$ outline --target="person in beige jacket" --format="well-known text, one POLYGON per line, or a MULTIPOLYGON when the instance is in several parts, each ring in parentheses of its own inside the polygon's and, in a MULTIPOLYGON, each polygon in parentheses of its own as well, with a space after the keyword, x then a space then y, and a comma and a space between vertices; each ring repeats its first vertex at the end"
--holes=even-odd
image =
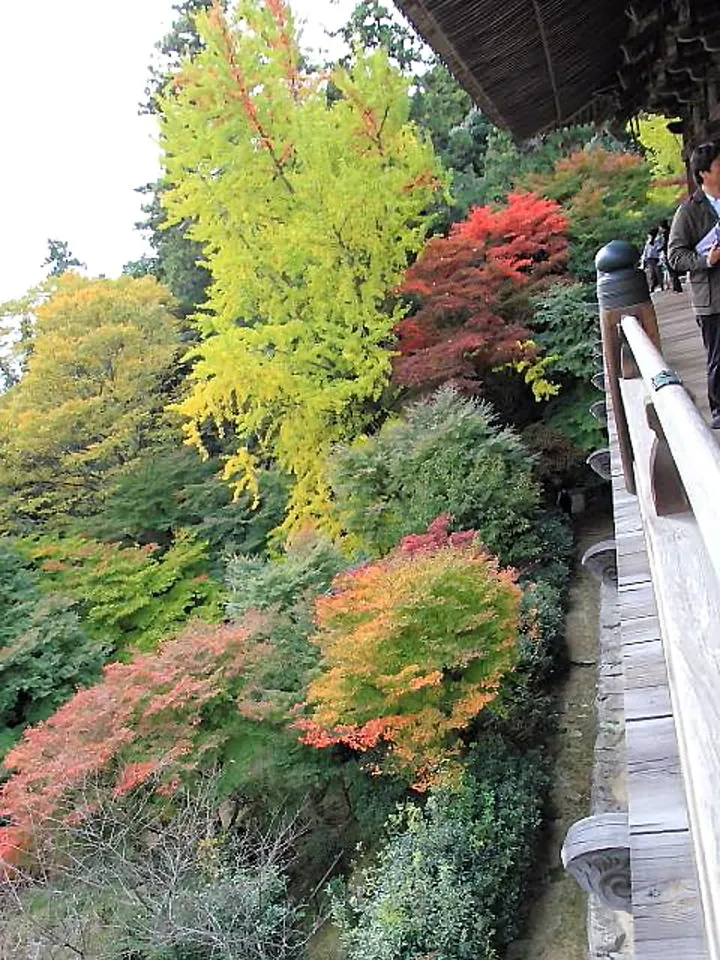
POLYGON ((671 225, 667 256, 670 267, 677 272, 688 274, 692 302, 707 354, 707 371, 708 397, 714 430, 720 428, 720 230, 716 231, 717 237, 709 247, 698 252, 697 248, 720 222, 720 140, 700 144, 692 153, 690 164, 698 189, 676 212, 671 225))

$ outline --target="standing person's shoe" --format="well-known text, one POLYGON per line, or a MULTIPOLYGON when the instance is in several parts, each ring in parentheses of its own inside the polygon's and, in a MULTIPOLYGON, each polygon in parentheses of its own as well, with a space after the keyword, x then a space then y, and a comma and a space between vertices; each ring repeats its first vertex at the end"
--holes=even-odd
POLYGON ((720 430, 720 413, 713 416, 711 423, 711 428, 714 430, 720 430))

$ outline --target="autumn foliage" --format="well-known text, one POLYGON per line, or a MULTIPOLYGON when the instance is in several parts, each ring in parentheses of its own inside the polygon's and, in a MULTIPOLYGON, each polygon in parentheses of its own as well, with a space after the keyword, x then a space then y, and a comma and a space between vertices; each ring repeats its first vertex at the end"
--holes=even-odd
POLYGON ((475 207, 465 220, 455 225, 447 238, 433 238, 415 264, 408 270, 400 291, 415 298, 419 305, 415 313, 396 324, 399 354, 394 363, 394 379, 400 386, 416 389, 428 389, 449 381, 471 392, 477 389, 481 373, 499 365, 536 358, 527 327, 513 319, 509 301, 523 289, 536 285, 540 279, 563 268, 568 258, 567 221, 556 202, 530 193, 510 193, 506 206, 496 210, 489 206, 475 207))
POLYGON ((332 81, 340 96, 328 98, 325 75, 307 74, 290 11, 283 0, 262 3, 244 0, 226 17, 219 2, 196 20, 203 47, 171 80, 171 94, 161 100, 167 186, 162 195, 170 224, 190 223, 189 235, 204 246, 206 265, 212 277, 206 307, 197 319, 205 338, 194 350, 190 391, 179 406, 189 440, 202 447, 209 420, 235 439, 226 461, 225 477, 240 491, 256 492, 257 468, 271 459, 293 479, 285 530, 296 531, 311 522, 327 527, 329 498, 323 458, 333 443, 355 439, 374 419, 377 404, 391 376, 390 338, 401 311, 390 295, 401 280, 409 260, 424 244, 432 200, 444 179, 431 147, 417 133, 410 119, 409 81, 391 67, 384 52, 357 53, 351 70, 333 70, 332 81))
POLYGON ((113 663, 105 667, 102 682, 78 692, 48 720, 26 730, 22 740, 11 749, 3 762, 12 775, 0 788, 0 815, 10 822, 0 829, 0 861, 13 862, 19 851, 27 847, 38 829, 71 811, 74 817, 83 812, 73 804, 89 781, 100 782, 118 796, 155 777, 164 790, 173 790, 183 770, 193 769, 217 742, 205 713, 225 699, 232 701, 233 686, 254 658, 263 656, 263 644, 252 640, 252 627, 233 624, 212 627, 197 623, 161 646, 156 653, 139 655, 127 664, 113 663))
POLYGON ((459 734, 497 695, 503 675, 513 666, 516 648, 520 592, 511 570, 501 570, 476 541, 474 530, 448 534, 449 515, 440 515, 422 535, 407 536, 389 557, 337 576, 330 593, 317 600, 315 643, 320 647, 323 672, 310 685, 307 701, 312 714, 297 722, 305 743, 321 748, 340 743, 361 752, 385 746, 384 767, 409 776, 418 787, 431 781, 440 761, 459 749, 459 734))

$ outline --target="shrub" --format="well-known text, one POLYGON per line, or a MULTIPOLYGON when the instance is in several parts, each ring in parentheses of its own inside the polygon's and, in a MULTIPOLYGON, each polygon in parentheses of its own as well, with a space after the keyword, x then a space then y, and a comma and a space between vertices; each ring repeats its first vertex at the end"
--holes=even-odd
POLYGON ((316 601, 317 631, 312 641, 320 647, 322 672, 310 684, 307 700, 313 715, 297 722, 305 742, 321 748, 341 743, 361 752, 386 745, 385 769, 406 774, 419 787, 434 776, 442 760, 460 749, 458 735, 497 695, 501 680, 515 660, 520 593, 511 571, 503 571, 474 541, 474 531, 447 534, 447 516, 437 518, 424 536, 408 536, 388 558, 359 567, 334 579, 332 592, 316 601))
POLYGON ((87 636, 79 620, 73 601, 54 594, 44 597, 38 592, 38 601, 24 628, 0 650, 0 727, 19 728, 46 718, 80 686, 85 686, 97 679, 108 654, 107 648, 87 636))
POLYGON ((607 434, 605 428, 589 413, 589 408, 601 395, 589 384, 576 384, 551 400, 545 411, 545 423, 549 429, 555 430, 564 436, 580 451, 586 454, 593 450, 607 445, 607 434))
POLYGON ((409 802, 389 823, 389 838, 372 866, 361 873, 359 885, 346 896, 335 896, 334 911, 349 960, 406 960, 411 957, 440 957, 444 960, 498 960, 520 930, 522 903, 534 857, 535 845, 541 820, 541 798, 548 783, 536 755, 516 756, 496 744, 474 754, 458 786, 432 789, 424 808, 409 802))
POLYGON ((613 239, 623 239, 640 244, 648 228, 672 213, 673 205, 666 207, 650 202, 651 168, 644 158, 634 153, 611 151, 598 146, 578 151, 557 161, 553 173, 530 176, 526 184, 536 192, 559 203, 569 218, 570 254, 570 271, 579 278, 592 281, 595 276, 594 257, 599 248, 613 239))
POLYGON ((1 756, 25 724, 45 718, 79 686, 86 685, 97 677, 107 654, 107 648, 87 635, 79 621, 75 603, 68 598, 55 594, 45 596, 40 588, 38 574, 29 568, 19 553, 6 542, 0 541, 0 731, 6 727, 0 751, 1 756))
POLYGON ((295 538, 289 546, 284 556, 278 560, 270 562, 257 557, 237 556, 230 559, 227 565, 226 576, 228 597, 227 612, 230 617, 240 617, 252 608, 260 610, 273 609, 285 612, 297 607, 302 601, 311 601, 316 595, 329 587, 333 579, 348 563, 327 538, 308 535, 295 538))
POLYGON ((220 619, 220 585, 207 575, 206 547, 183 533, 161 557, 154 543, 142 548, 121 546, 78 537, 55 540, 22 541, 22 548, 41 571, 41 583, 46 590, 65 594, 75 599, 87 633, 111 650, 152 649, 165 636, 181 627, 191 614, 210 621, 220 619))
POLYGON ((22 740, 9 751, 4 763, 12 775, 0 788, 0 815, 9 819, 9 825, 0 828, 0 858, 10 859, 27 844, 46 821, 72 809, 79 791, 89 781, 97 780, 118 796, 155 777, 171 790, 184 770, 196 767, 218 747, 219 730, 236 709, 234 703, 249 665, 264 655, 264 644, 255 641, 248 626, 229 625, 221 626, 194 625, 175 638, 164 643, 155 653, 138 655, 128 664, 113 663, 104 668, 102 681, 77 693, 47 720, 25 731, 22 740))
POLYGON ((404 535, 421 531, 440 513, 450 513, 454 529, 475 529, 486 548, 504 564, 522 565, 537 547, 532 527, 539 503, 539 489, 533 477, 534 460, 513 430, 501 427, 488 404, 463 398, 450 388, 443 388, 429 401, 409 406, 403 419, 387 422, 376 436, 338 450, 331 464, 331 479, 340 523, 359 545, 377 556, 391 550, 404 535))
POLYGON ((589 283, 555 283, 552 287, 532 300, 533 312, 531 326, 534 332, 534 338, 545 354, 553 357, 549 369, 554 373, 588 382, 596 371, 593 348, 600 335, 594 289, 589 283))
POLYGON ((55 824, 52 846, 41 851, 31 875, 16 874, 1 881, 0 953, 4 956, 132 957, 136 960, 230 960, 250 956, 257 960, 301 960, 306 936, 303 904, 293 901, 288 893, 288 864, 301 829, 300 822, 276 823, 265 832, 249 824, 221 829, 216 807, 213 780, 199 782, 192 793, 180 792, 161 814, 149 788, 115 800, 88 790, 84 798, 89 814, 68 824, 55 824))

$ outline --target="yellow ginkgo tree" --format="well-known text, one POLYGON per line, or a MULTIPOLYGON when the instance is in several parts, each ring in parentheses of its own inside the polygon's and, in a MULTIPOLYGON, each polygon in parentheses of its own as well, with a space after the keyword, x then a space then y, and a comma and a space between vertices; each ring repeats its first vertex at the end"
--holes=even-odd
POLYGON ((175 75, 161 104, 161 131, 168 188, 163 195, 170 222, 191 222, 190 235, 202 243, 212 280, 207 304, 197 320, 203 338, 193 353, 192 389, 178 408, 185 417, 188 440, 201 446, 204 427, 210 422, 233 432, 235 443, 224 473, 237 490, 252 489, 257 462, 275 461, 295 479, 285 530, 310 522, 328 524, 324 457, 331 444, 360 435, 372 420, 391 373, 392 329, 404 311, 391 295, 426 236, 433 196, 443 181, 434 153, 409 121, 408 81, 390 66, 385 53, 357 54, 351 71, 336 69, 331 76, 305 72, 289 8, 280 0, 241 0, 233 16, 227 19, 218 3, 196 19, 204 48, 175 75))
POLYGON ((103 489, 116 474, 156 440, 163 428, 169 371, 178 357, 180 338, 169 292, 152 278, 89 279, 67 271, 34 293, 33 302, 26 305, 25 369, 19 381, 0 397, 0 532, 33 532, 38 524, 86 515, 97 510, 103 489))

